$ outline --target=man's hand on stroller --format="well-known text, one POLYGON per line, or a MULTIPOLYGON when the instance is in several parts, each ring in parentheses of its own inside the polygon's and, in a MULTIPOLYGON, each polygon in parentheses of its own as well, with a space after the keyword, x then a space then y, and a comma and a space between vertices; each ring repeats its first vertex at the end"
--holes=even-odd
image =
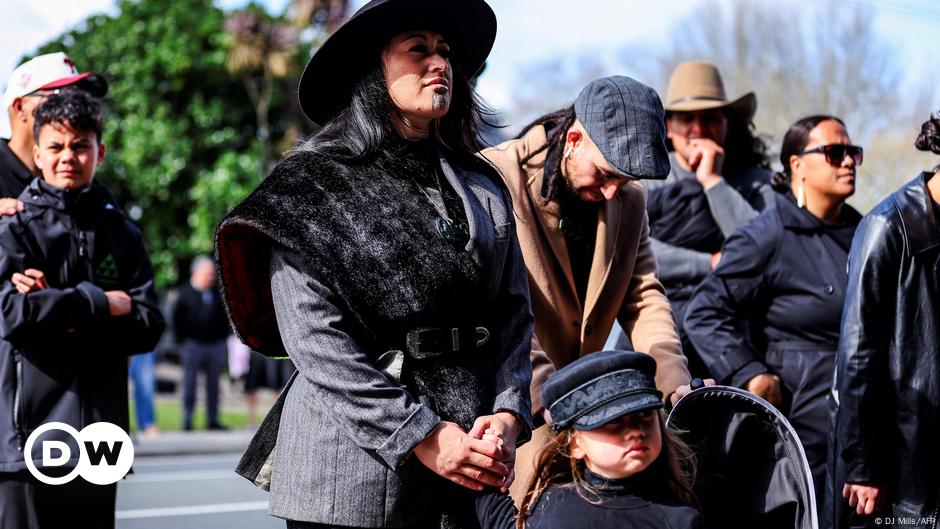
POLYGON ((714 386, 717 382, 713 379, 709 378, 704 380, 696 378, 689 384, 677 387, 675 391, 669 396, 669 404, 674 407, 683 397, 695 389, 706 386, 714 386))

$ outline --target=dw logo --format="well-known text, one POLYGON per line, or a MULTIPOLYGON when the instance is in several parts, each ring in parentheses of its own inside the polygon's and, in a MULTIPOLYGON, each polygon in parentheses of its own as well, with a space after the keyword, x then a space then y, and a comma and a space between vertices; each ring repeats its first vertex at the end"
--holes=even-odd
MULTIPOLYGON (((24 449, 25 462, 30 473, 40 481, 51 486, 67 483, 79 475, 90 483, 104 485, 115 483, 125 476, 132 466, 134 454, 134 449, 129 435, 117 425, 106 422, 93 423, 78 431, 68 424, 57 422, 43 424, 32 432, 26 441, 24 449), (71 436, 78 448, 79 458, 77 465, 64 476, 50 476, 43 473, 33 460, 33 447, 41 435, 52 430, 60 430, 71 436)), ((48 439, 41 441, 41 467, 46 468, 64 467, 73 457, 71 444, 60 440, 48 439)))

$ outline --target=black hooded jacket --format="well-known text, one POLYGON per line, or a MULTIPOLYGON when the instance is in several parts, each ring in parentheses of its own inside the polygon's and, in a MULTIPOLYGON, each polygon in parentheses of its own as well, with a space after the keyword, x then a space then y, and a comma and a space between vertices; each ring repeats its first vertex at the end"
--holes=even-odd
MULTIPOLYGON (((124 217, 105 187, 97 183, 77 192, 56 189, 36 178, 19 197, 26 210, 0 221, 0 418, 0 473, 25 469, 22 451, 26 437, 38 426, 53 421, 63 422, 80 430, 90 423, 106 421, 128 429, 127 386, 127 355, 152 350, 165 327, 154 292, 152 268, 138 229, 124 217), (44 272, 49 288, 25 294, 18 293, 11 281, 12 274, 32 267, 44 272), (133 300, 130 314, 113 318, 105 291, 124 290, 133 300)), ((34 444, 34 460, 38 460, 40 443, 34 444)))

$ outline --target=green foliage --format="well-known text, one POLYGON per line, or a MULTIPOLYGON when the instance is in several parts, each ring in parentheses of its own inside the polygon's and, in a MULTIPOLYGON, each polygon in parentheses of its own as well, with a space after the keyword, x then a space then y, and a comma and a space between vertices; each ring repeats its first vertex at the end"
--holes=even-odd
POLYGON ((262 150, 260 142, 253 142, 249 149, 239 152, 224 152, 217 160, 212 170, 202 175, 189 191, 189 197, 194 206, 188 217, 188 225, 191 230, 190 243, 194 248, 202 248, 211 247, 218 220, 235 204, 246 196, 259 184, 262 171, 262 150))
POLYGON ((65 50, 82 70, 99 71, 110 81, 104 139, 109 155, 97 174, 123 204, 142 227, 160 287, 171 286, 193 255, 212 251, 212 234, 221 216, 254 187, 261 177, 260 149, 255 140, 255 117, 241 79, 226 71, 225 15, 208 0, 122 0, 116 16, 95 15, 75 29, 42 46, 36 54, 65 50))

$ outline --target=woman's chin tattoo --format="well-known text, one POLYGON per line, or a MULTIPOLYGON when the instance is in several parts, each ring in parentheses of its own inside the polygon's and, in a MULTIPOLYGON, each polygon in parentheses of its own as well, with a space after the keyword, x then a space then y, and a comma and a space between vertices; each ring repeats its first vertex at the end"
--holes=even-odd
POLYGON ((448 96, 443 93, 435 93, 432 97, 432 110, 437 111, 443 110, 447 108, 448 100, 448 96))

